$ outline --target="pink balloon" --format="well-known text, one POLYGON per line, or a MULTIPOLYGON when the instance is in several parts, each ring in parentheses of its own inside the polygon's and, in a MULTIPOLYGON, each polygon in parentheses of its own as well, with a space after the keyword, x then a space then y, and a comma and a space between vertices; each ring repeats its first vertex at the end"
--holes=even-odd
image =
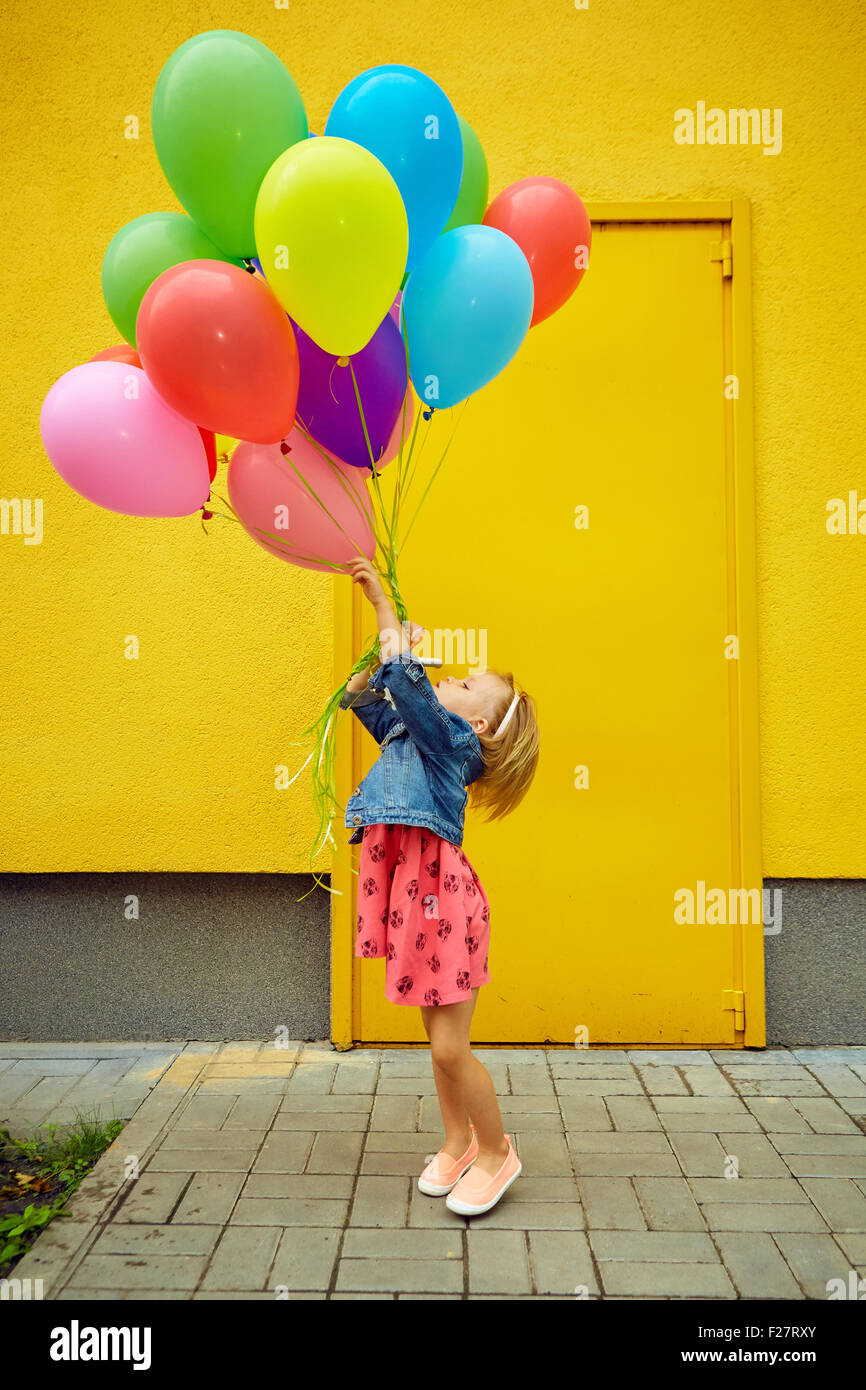
POLYGON ((70 370, 53 385, 43 403, 40 420, 42 442, 54 468, 76 493, 99 506, 121 514, 148 517, 180 517, 199 510, 209 495, 210 483, 205 448, 197 426, 176 413, 158 395, 142 369, 123 363, 103 360, 85 363, 70 370))
POLYGON ((375 552, 371 504, 365 480, 369 473, 335 458, 332 464, 294 427, 288 436, 289 456, 283 456, 280 444, 239 443, 232 456, 227 477, 230 502, 251 538, 260 546, 281 559, 311 570, 333 570, 361 551, 370 560, 375 552), (324 511, 302 479, 306 481, 334 518, 324 511))
MULTIPOLYGON (((397 420, 382 457, 376 466, 380 470, 399 454, 401 434, 403 427, 403 410, 401 406, 397 420)), ((405 458, 411 438, 411 434, 415 414, 413 392, 407 387, 406 400, 406 409, 405 432, 403 443, 405 469, 405 458)))

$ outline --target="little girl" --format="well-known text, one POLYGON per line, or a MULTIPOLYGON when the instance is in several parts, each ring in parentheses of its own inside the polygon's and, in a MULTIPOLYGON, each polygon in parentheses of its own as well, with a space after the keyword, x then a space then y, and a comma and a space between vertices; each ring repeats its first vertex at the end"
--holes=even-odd
POLYGON ((470 1049, 470 1027, 479 987, 488 982, 489 901, 462 848, 464 812, 472 785, 472 808, 486 808, 488 821, 506 815, 524 798, 536 771, 540 738, 531 696, 514 690, 511 675, 491 671, 432 683, 411 650, 423 637, 424 629, 410 623, 407 641, 375 568, 364 556, 349 561, 347 568, 374 608, 379 633, 381 666, 370 677, 368 669, 351 677, 341 705, 352 709, 380 745, 380 756, 347 802, 345 824, 356 829, 349 843, 360 843, 356 955, 386 959, 386 997, 396 1004, 419 1005, 430 1048, 446 1142, 420 1175, 419 1189, 430 1196, 446 1196, 446 1206, 462 1215, 481 1214, 494 1206, 522 1170, 509 1135, 505 1134, 492 1080, 470 1049))

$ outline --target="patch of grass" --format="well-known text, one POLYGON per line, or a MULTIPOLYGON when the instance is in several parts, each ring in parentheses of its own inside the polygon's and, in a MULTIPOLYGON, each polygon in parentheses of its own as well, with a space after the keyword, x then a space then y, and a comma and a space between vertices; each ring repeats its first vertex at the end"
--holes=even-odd
POLYGON ((75 1121, 61 1138, 57 1138, 57 1124, 42 1125, 47 1134, 24 1140, 14 1139, 7 1130, 0 1127, 0 1278, 7 1277, 18 1261, 30 1248, 38 1235, 50 1221, 63 1212, 64 1206, 85 1175, 123 1128, 124 1122, 116 1117, 106 1122, 96 1113, 77 1112, 75 1121))

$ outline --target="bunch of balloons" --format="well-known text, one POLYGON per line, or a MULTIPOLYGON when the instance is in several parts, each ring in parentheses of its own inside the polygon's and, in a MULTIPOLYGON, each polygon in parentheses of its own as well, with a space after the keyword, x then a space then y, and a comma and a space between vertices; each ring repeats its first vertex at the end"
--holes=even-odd
POLYGON ((411 67, 388 64, 359 74, 336 98, 322 135, 311 135, 298 85, 280 59, 258 40, 230 29, 194 35, 173 53, 159 75, 152 103, 152 134, 160 164, 184 211, 141 215, 116 233, 105 252, 101 283, 109 314, 125 342, 68 371, 48 392, 41 414, 42 442, 56 470, 78 494, 107 509, 133 516, 169 517, 193 514, 206 506, 217 465, 216 435, 238 441, 227 474, 232 508, 252 538, 278 557, 316 569, 339 569, 359 550, 372 559, 376 545, 368 484, 398 451, 414 412, 410 382, 428 412, 454 406, 490 381, 512 360, 529 328, 555 312, 573 292, 586 270, 592 232, 582 201, 555 178, 523 178, 488 203, 488 168, 478 137, 431 78, 411 67), (291 544, 276 520, 282 507, 291 514, 291 544))

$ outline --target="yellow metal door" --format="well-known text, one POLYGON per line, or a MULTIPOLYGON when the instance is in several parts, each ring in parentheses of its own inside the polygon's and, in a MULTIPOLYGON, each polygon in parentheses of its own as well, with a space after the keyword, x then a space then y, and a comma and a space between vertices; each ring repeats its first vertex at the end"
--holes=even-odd
MULTIPOLYGON (((677 923, 674 905, 692 892, 700 919, 702 891, 760 886, 755 808, 754 681, 743 680, 743 662, 754 674, 749 494, 738 495, 734 444, 749 433, 730 382, 732 326, 727 224, 721 221, 594 221, 591 270, 565 310, 532 330, 511 367, 466 406, 450 449, 400 559, 401 584, 411 616, 437 637, 463 630, 469 652, 486 651, 486 665, 512 672, 538 703, 542 753, 534 788, 511 818, 487 825, 468 814, 464 845, 491 902, 490 982, 480 993, 472 1031, 476 1041, 700 1046, 763 1042, 762 927, 721 921, 677 923), (731 639, 746 633, 750 651, 737 653, 731 639)), ((365 1042, 424 1040, 418 1011, 384 1000, 384 962, 354 961, 352 1037, 365 1042)), ((433 416, 416 497, 462 409, 433 416)), ((356 720, 353 786, 378 750, 356 720)), ((354 634, 372 627, 355 590, 354 634)))

